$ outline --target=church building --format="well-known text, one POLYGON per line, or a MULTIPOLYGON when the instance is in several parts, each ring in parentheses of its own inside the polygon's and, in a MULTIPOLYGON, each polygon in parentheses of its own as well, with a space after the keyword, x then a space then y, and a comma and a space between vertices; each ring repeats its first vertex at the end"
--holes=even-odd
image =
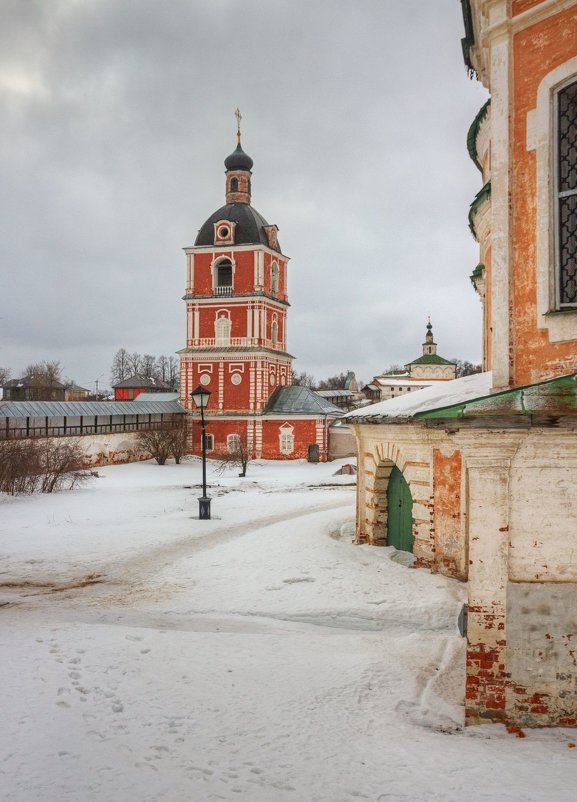
POLYGON ((471 206, 468 220, 479 243, 480 258, 471 278, 483 303, 483 373, 436 384, 408 396, 384 401, 347 414, 358 443, 357 540, 414 552, 417 564, 468 581, 467 649, 462 678, 466 723, 502 722, 519 726, 577 726, 577 500, 575 489, 577 464, 577 0, 462 0, 465 31, 463 50, 469 73, 480 80, 491 96, 473 122, 468 138, 469 152, 481 172, 482 186, 471 206))
MULTIPOLYGON (((240 113, 236 113, 239 123, 236 150, 225 159, 225 204, 207 218, 199 230, 194 246, 184 248, 187 260, 186 305, 186 345, 181 351, 181 403, 188 410, 195 411, 189 394, 200 384, 211 393, 207 410, 207 451, 216 453, 236 450, 240 445, 254 458, 300 458, 310 456, 324 460, 328 453, 328 428, 331 421, 344 413, 306 388, 292 386, 292 356, 287 350, 287 315, 289 307, 287 288, 288 257, 282 253, 276 224, 271 225, 251 205, 253 160, 242 150, 240 132, 240 113)), ((192 426, 191 452, 198 453, 201 447, 200 430, 192 426)))
POLYGON ((434 340, 430 318, 428 319, 425 341, 422 345, 422 355, 410 362, 405 364, 403 371, 393 371, 374 377, 371 382, 363 388, 366 397, 374 401, 384 400, 425 388, 437 381, 448 381, 456 378, 456 364, 440 356, 437 352, 437 345, 434 340))

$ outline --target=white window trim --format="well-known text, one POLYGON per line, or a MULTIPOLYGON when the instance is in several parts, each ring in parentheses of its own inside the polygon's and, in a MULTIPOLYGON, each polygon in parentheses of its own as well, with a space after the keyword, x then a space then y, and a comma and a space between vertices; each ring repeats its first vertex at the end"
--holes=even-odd
POLYGON ((559 312, 558 297, 558 274, 556 216, 557 201, 556 194, 556 148, 557 134, 556 109, 556 92, 565 85, 577 79, 577 57, 573 57, 546 75, 538 86, 536 107, 527 113, 527 150, 536 152, 536 278, 537 300, 537 328, 548 330, 550 342, 559 342, 577 339, 577 310, 567 309, 559 312))
POLYGON ((232 286, 234 290, 234 284, 236 268, 236 263, 231 254, 230 256, 225 254, 221 254, 214 258, 211 264, 211 271, 213 292, 215 292, 217 288, 217 269, 220 263, 226 261, 231 262, 232 266, 232 286))
POLYGON ((279 447, 280 453, 288 455, 293 453, 295 449, 294 431, 294 427, 290 426, 290 424, 284 424, 279 431, 279 447), (283 439, 288 437, 288 443, 283 447, 283 439))
POLYGON ((233 453, 239 449, 241 444, 240 436, 238 433, 235 433, 227 435, 227 449, 229 453, 233 453))
POLYGON ((230 316, 217 313, 217 317, 215 319, 215 343, 216 347, 226 347, 230 345, 231 339, 232 323, 230 316), (226 323, 226 337, 221 332, 225 327, 226 323), (219 325, 222 320, 223 324, 219 325))
POLYGON ((206 441, 205 439, 206 445, 206 451, 209 452, 214 450, 214 435, 212 434, 206 433, 205 435, 206 441))

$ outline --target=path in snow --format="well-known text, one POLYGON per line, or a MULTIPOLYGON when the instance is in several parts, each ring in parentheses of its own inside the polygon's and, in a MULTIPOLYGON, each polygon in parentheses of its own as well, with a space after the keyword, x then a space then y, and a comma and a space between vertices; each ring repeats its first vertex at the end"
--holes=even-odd
POLYGON ((3 725, 0 736, 0 797, 3 802, 198 802, 235 799, 244 802, 385 802, 488 801, 573 802, 577 793, 575 751, 567 749, 570 730, 537 731, 521 741, 506 734, 502 726, 461 730, 465 643, 455 632, 456 615, 465 593, 462 584, 396 563, 394 550, 352 546, 350 536, 355 497, 351 487, 306 488, 299 479, 292 488, 280 464, 247 485, 231 479, 212 507, 221 518, 206 523, 191 519, 196 502, 174 477, 183 474, 143 465, 106 469, 101 485, 52 498, 10 501, 0 512, 3 559, 0 576, 61 582, 90 573, 103 573, 104 583, 51 594, 46 588, 3 590, 16 604, 0 609, 0 646, 3 656, 3 725), (157 476, 166 483, 163 492, 152 484, 157 476))

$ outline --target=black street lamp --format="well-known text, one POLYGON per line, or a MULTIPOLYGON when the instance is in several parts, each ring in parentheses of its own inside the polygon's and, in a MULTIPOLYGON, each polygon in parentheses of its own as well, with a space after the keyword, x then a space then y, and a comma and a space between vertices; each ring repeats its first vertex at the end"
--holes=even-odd
POLYGON ((201 411, 202 443, 202 464, 203 486, 203 494, 199 501, 199 520, 207 520, 211 518, 211 510, 210 512, 211 499, 207 496, 206 487, 206 434, 205 430, 206 424, 204 416, 204 408, 207 407, 211 392, 199 385, 190 395, 195 405, 201 411))

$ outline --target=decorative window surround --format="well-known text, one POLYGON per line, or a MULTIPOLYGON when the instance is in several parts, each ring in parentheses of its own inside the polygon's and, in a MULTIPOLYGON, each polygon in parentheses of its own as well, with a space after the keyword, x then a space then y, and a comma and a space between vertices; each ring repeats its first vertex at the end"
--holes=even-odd
POLYGON ((577 79, 577 56, 561 65, 544 77, 538 88, 536 107, 527 113, 527 150, 536 152, 536 271, 537 293, 537 327, 548 331, 550 342, 558 342, 577 339, 577 309, 559 309, 557 302, 556 273, 556 255, 555 230, 556 224, 554 191, 555 187, 555 149, 556 125, 554 117, 555 104, 554 99, 555 92, 572 79, 577 79))

